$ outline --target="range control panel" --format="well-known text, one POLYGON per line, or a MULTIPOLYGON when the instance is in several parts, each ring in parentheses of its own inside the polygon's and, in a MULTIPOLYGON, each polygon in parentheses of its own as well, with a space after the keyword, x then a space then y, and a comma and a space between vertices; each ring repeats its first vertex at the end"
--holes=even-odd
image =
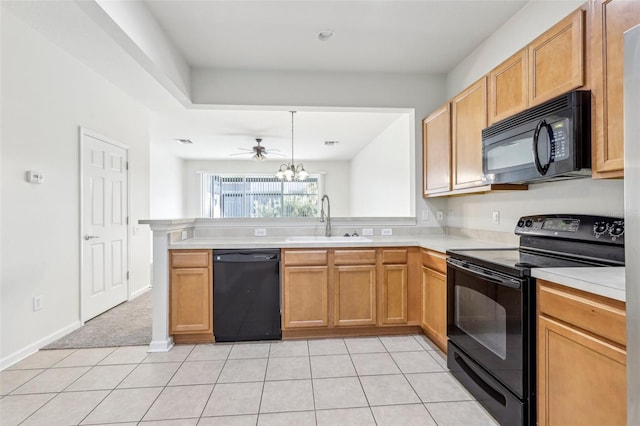
POLYGON ((595 242, 596 241, 620 245, 624 245, 624 219, 613 217, 586 215, 566 214, 551 214, 545 215, 525 216, 519 219, 514 232, 519 235, 545 236, 558 238, 579 240, 595 242))

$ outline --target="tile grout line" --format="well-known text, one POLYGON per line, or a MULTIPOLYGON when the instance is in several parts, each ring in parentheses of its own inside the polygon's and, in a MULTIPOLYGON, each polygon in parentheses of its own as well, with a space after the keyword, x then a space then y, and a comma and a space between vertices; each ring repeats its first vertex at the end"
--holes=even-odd
MULTIPOLYGON (((90 368, 61 390, 56 392, 50 392, 56 394, 48 400, 21 421, 19 423, 21 425, 60 395, 67 389, 92 370, 98 364, 94 364, 90 366, 90 368)), ((81 350, 82 349, 76 349, 60 360, 49 367, 45 368, 42 372, 35 376, 12 391, 13 392, 50 369, 54 369, 56 365, 69 357, 73 354, 81 350)), ((114 349, 98 362, 101 362, 118 349, 114 349)), ((85 366, 71 366, 69 367, 58 367, 58 369, 65 368, 72 368, 87 367, 85 366)), ((96 407, 110 394, 111 390, 105 396, 96 406, 96 407)), ((87 417, 85 416, 80 421, 80 423, 87 417)), ((33 393, 28 394, 20 394, 23 395, 33 395, 33 393)), ((89 411, 90 414, 95 408, 95 407, 89 411)))
MULTIPOLYGON (((210 401, 212 396, 215 389, 218 384, 218 381, 225 367, 230 355, 234 345, 232 344, 230 349, 225 358, 216 379, 211 391, 198 418, 197 423, 199 423, 202 418, 205 411, 210 401)), ((215 347, 215 342, 211 344, 215 347)))
MULTIPOLYGON (((149 412, 154 405, 159 399, 164 392, 169 386, 169 384, 173 378, 184 364, 184 363, 193 350, 195 349, 196 345, 194 344, 191 349, 184 358, 171 376, 167 381, 151 404, 147 408, 141 418, 137 421, 138 423, 142 422, 144 418, 149 412)), ((148 355, 143 359, 142 364, 147 359, 150 355, 148 355)), ((168 355, 169 351, 166 352, 168 355)), ((152 363, 146 363, 149 364, 154 364, 152 363)), ((172 361, 167 361, 168 363, 172 361)))
MULTIPOLYGON (((345 340, 345 346, 346 346, 349 357, 350 360, 353 366, 358 382, 359 383, 361 388, 370 413, 373 419, 375 424, 377 425, 377 421, 373 412, 368 398, 360 377, 360 375, 358 371, 352 358, 352 354, 345 340)), ((379 338, 375 337, 377 338, 379 343, 382 344, 382 343, 379 338)))
MULTIPOLYGON (((104 397, 82 418, 78 424, 82 424, 95 410, 99 406, 114 392, 117 388, 137 367, 134 367, 131 371, 124 376, 112 389, 108 389, 108 391, 104 397)), ((89 371, 96 367, 102 367, 103 365, 98 364, 103 361, 117 351, 120 348, 117 348, 113 351, 103 359, 94 365, 89 371)), ((135 364, 127 363, 125 364, 108 364, 103 366, 122 365, 134 365, 135 364)), ((146 359, 146 355, 144 358, 137 363, 135 365, 139 365, 146 359)), ((87 392, 86 390, 81 392, 87 392)))
POLYGON ((311 352, 310 348, 309 339, 304 339, 306 340, 306 344, 309 363, 309 370, 312 394, 311 394, 313 406, 314 419, 316 426, 318 422, 315 395, 314 379, 313 375, 313 371, 311 361, 311 352))

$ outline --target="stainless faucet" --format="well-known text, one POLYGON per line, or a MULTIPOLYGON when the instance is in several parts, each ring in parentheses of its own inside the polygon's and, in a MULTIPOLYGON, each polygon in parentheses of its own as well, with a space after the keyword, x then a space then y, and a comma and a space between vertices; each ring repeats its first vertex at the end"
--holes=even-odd
POLYGON ((331 228, 330 205, 330 201, 328 195, 324 194, 321 200, 321 205, 320 222, 323 223, 325 222, 325 218, 326 216, 325 234, 326 238, 331 236, 331 228), (325 215, 324 204, 325 198, 327 202, 327 212, 325 215))

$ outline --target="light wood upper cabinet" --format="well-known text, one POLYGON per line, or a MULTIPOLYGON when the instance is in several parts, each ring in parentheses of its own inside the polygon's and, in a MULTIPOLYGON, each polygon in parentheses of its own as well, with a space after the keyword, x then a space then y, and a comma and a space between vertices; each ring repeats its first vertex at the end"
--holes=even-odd
POLYGON ((482 131, 487 125, 487 96, 486 77, 485 76, 451 100, 452 118, 452 189, 462 189, 482 185, 482 131))
POLYGON ((626 425, 626 389, 625 308, 624 303, 557 285, 538 279, 538 425, 544 426, 576 424, 588 426, 611 425, 626 425))
POLYGON ((492 70, 488 76, 488 124, 490 125, 513 115, 526 109, 528 105, 528 59, 526 47, 492 70))
POLYGON ((585 13, 579 9, 574 12, 545 32, 528 45, 529 89, 529 107, 538 104, 584 85, 584 41, 585 37, 584 28, 585 13))
POLYGON ((447 103, 436 110, 423 120, 423 196, 451 191, 451 123, 450 104, 447 103))
POLYGON ((213 341, 212 256, 212 250, 171 250, 170 258, 170 334, 175 335, 187 334, 192 335, 191 341, 213 341))
POLYGON ((623 33, 634 26, 640 24, 640 2, 619 0, 591 0, 589 6, 590 39, 589 50, 591 57, 592 113, 592 169, 594 178, 622 177, 624 165, 623 104, 623 33))

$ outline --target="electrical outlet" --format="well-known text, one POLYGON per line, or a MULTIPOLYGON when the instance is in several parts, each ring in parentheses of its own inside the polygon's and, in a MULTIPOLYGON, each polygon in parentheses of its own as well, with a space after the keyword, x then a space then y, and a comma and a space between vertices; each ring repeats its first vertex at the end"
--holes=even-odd
POLYGON ((498 225, 500 222, 500 212, 496 210, 495 209, 492 213, 492 220, 493 224, 494 224, 498 225))
POLYGON ((181 240, 186 240, 188 236, 188 232, 186 231, 182 231, 181 234, 181 240))
POLYGON ((362 231, 362 235, 365 236, 373 236, 373 229, 371 228, 363 228, 362 231))
POLYGON ((392 236, 393 232, 392 233, 392 228, 382 228, 381 231, 381 235, 384 236, 392 236))
POLYGON ((444 212, 440 210, 439 209, 436 213, 436 217, 438 221, 443 221, 444 219, 444 212))
POLYGON ((255 228, 254 232, 254 236, 259 237, 265 237, 267 234, 266 228, 255 228))
POLYGON ((43 307, 43 296, 41 295, 37 296, 34 296, 33 299, 33 310, 34 312, 42 309, 43 307))
POLYGON ((429 210, 423 210, 421 216, 421 217, 423 221, 428 221, 429 219, 429 210))

